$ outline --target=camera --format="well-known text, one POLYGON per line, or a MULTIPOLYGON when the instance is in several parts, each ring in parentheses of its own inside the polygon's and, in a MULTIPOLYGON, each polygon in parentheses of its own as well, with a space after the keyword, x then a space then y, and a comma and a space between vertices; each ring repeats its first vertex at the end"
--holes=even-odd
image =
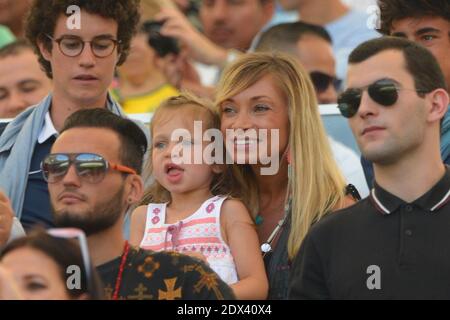
POLYGON ((177 40, 174 38, 161 35, 160 30, 164 23, 164 21, 147 21, 143 24, 142 28, 148 35, 148 41, 149 45, 153 48, 158 56, 163 57, 171 53, 175 54, 179 54, 180 48, 177 40))

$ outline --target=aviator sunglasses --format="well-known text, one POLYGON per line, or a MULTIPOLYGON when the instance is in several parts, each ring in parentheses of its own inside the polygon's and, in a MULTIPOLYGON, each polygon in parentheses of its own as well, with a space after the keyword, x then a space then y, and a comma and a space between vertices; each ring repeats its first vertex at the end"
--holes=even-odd
POLYGON ((61 181, 68 171, 71 165, 74 164, 76 174, 83 180, 90 183, 98 183, 105 177, 106 173, 109 169, 128 174, 136 174, 135 170, 126 166, 121 165, 106 161, 102 156, 91 153, 55 153, 47 155, 41 163, 41 167, 44 179, 49 183, 55 183, 61 181))
POLYGON ((424 90, 408 89, 399 87, 399 84, 393 80, 389 79, 381 79, 367 86, 360 88, 349 88, 338 96, 338 107, 342 115, 347 118, 353 117, 357 112, 361 103, 362 94, 365 89, 367 89, 369 95, 372 100, 381 105, 386 107, 394 105, 398 99, 398 90, 411 90, 423 94, 428 92, 424 90))

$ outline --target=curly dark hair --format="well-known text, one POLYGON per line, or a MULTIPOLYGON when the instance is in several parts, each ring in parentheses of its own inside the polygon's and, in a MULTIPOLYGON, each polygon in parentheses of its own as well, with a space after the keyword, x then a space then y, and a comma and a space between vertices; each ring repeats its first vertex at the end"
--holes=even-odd
POLYGON ((136 31, 140 16, 139 10, 140 0, 38 0, 34 0, 28 15, 26 22, 26 37, 32 45, 39 59, 41 65, 49 78, 52 78, 51 64, 42 56, 38 46, 38 41, 42 42, 47 50, 52 50, 52 41, 45 36, 47 34, 53 36, 57 21, 60 15, 70 16, 66 12, 67 8, 72 5, 76 5, 90 14, 96 14, 106 18, 110 18, 116 21, 118 25, 118 30, 117 39, 122 42, 118 46, 118 51, 120 55, 118 65, 121 65, 125 60, 128 54, 131 40, 136 31))
POLYGON ((432 16, 441 17, 450 22, 450 0, 413 0, 415 1, 407 0, 378 0, 378 5, 380 8, 380 19, 381 23, 378 31, 385 35, 390 35, 392 27, 393 21, 408 18, 419 18, 425 16, 432 16))

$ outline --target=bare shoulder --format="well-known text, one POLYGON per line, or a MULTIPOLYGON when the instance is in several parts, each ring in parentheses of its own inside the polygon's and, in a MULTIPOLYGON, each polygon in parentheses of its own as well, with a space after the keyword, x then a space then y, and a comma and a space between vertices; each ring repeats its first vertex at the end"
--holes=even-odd
POLYGON ((251 222, 251 218, 249 213, 246 207, 240 200, 234 199, 226 199, 223 203, 221 211, 221 215, 223 219, 224 218, 229 221, 240 221, 251 222))
POLYGON ((146 205, 142 206, 140 206, 133 210, 132 214, 132 218, 135 219, 141 219, 146 217, 147 211, 148 206, 146 205))

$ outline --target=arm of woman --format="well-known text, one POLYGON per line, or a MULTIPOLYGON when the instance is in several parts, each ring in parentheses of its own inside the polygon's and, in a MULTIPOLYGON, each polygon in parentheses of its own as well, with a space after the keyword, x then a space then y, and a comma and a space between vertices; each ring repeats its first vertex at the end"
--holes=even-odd
POLYGON ((221 220, 222 236, 229 246, 234 259, 239 279, 239 281, 231 286, 238 300, 239 299, 266 299, 268 291, 268 282, 262 257, 258 238, 254 224, 244 204, 238 200, 228 199, 223 203, 221 215, 221 220))
POLYGON ((147 206, 140 206, 133 211, 131 217, 130 235, 130 239, 129 241, 132 246, 139 247, 142 240, 144 236, 146 224, 147 206))

